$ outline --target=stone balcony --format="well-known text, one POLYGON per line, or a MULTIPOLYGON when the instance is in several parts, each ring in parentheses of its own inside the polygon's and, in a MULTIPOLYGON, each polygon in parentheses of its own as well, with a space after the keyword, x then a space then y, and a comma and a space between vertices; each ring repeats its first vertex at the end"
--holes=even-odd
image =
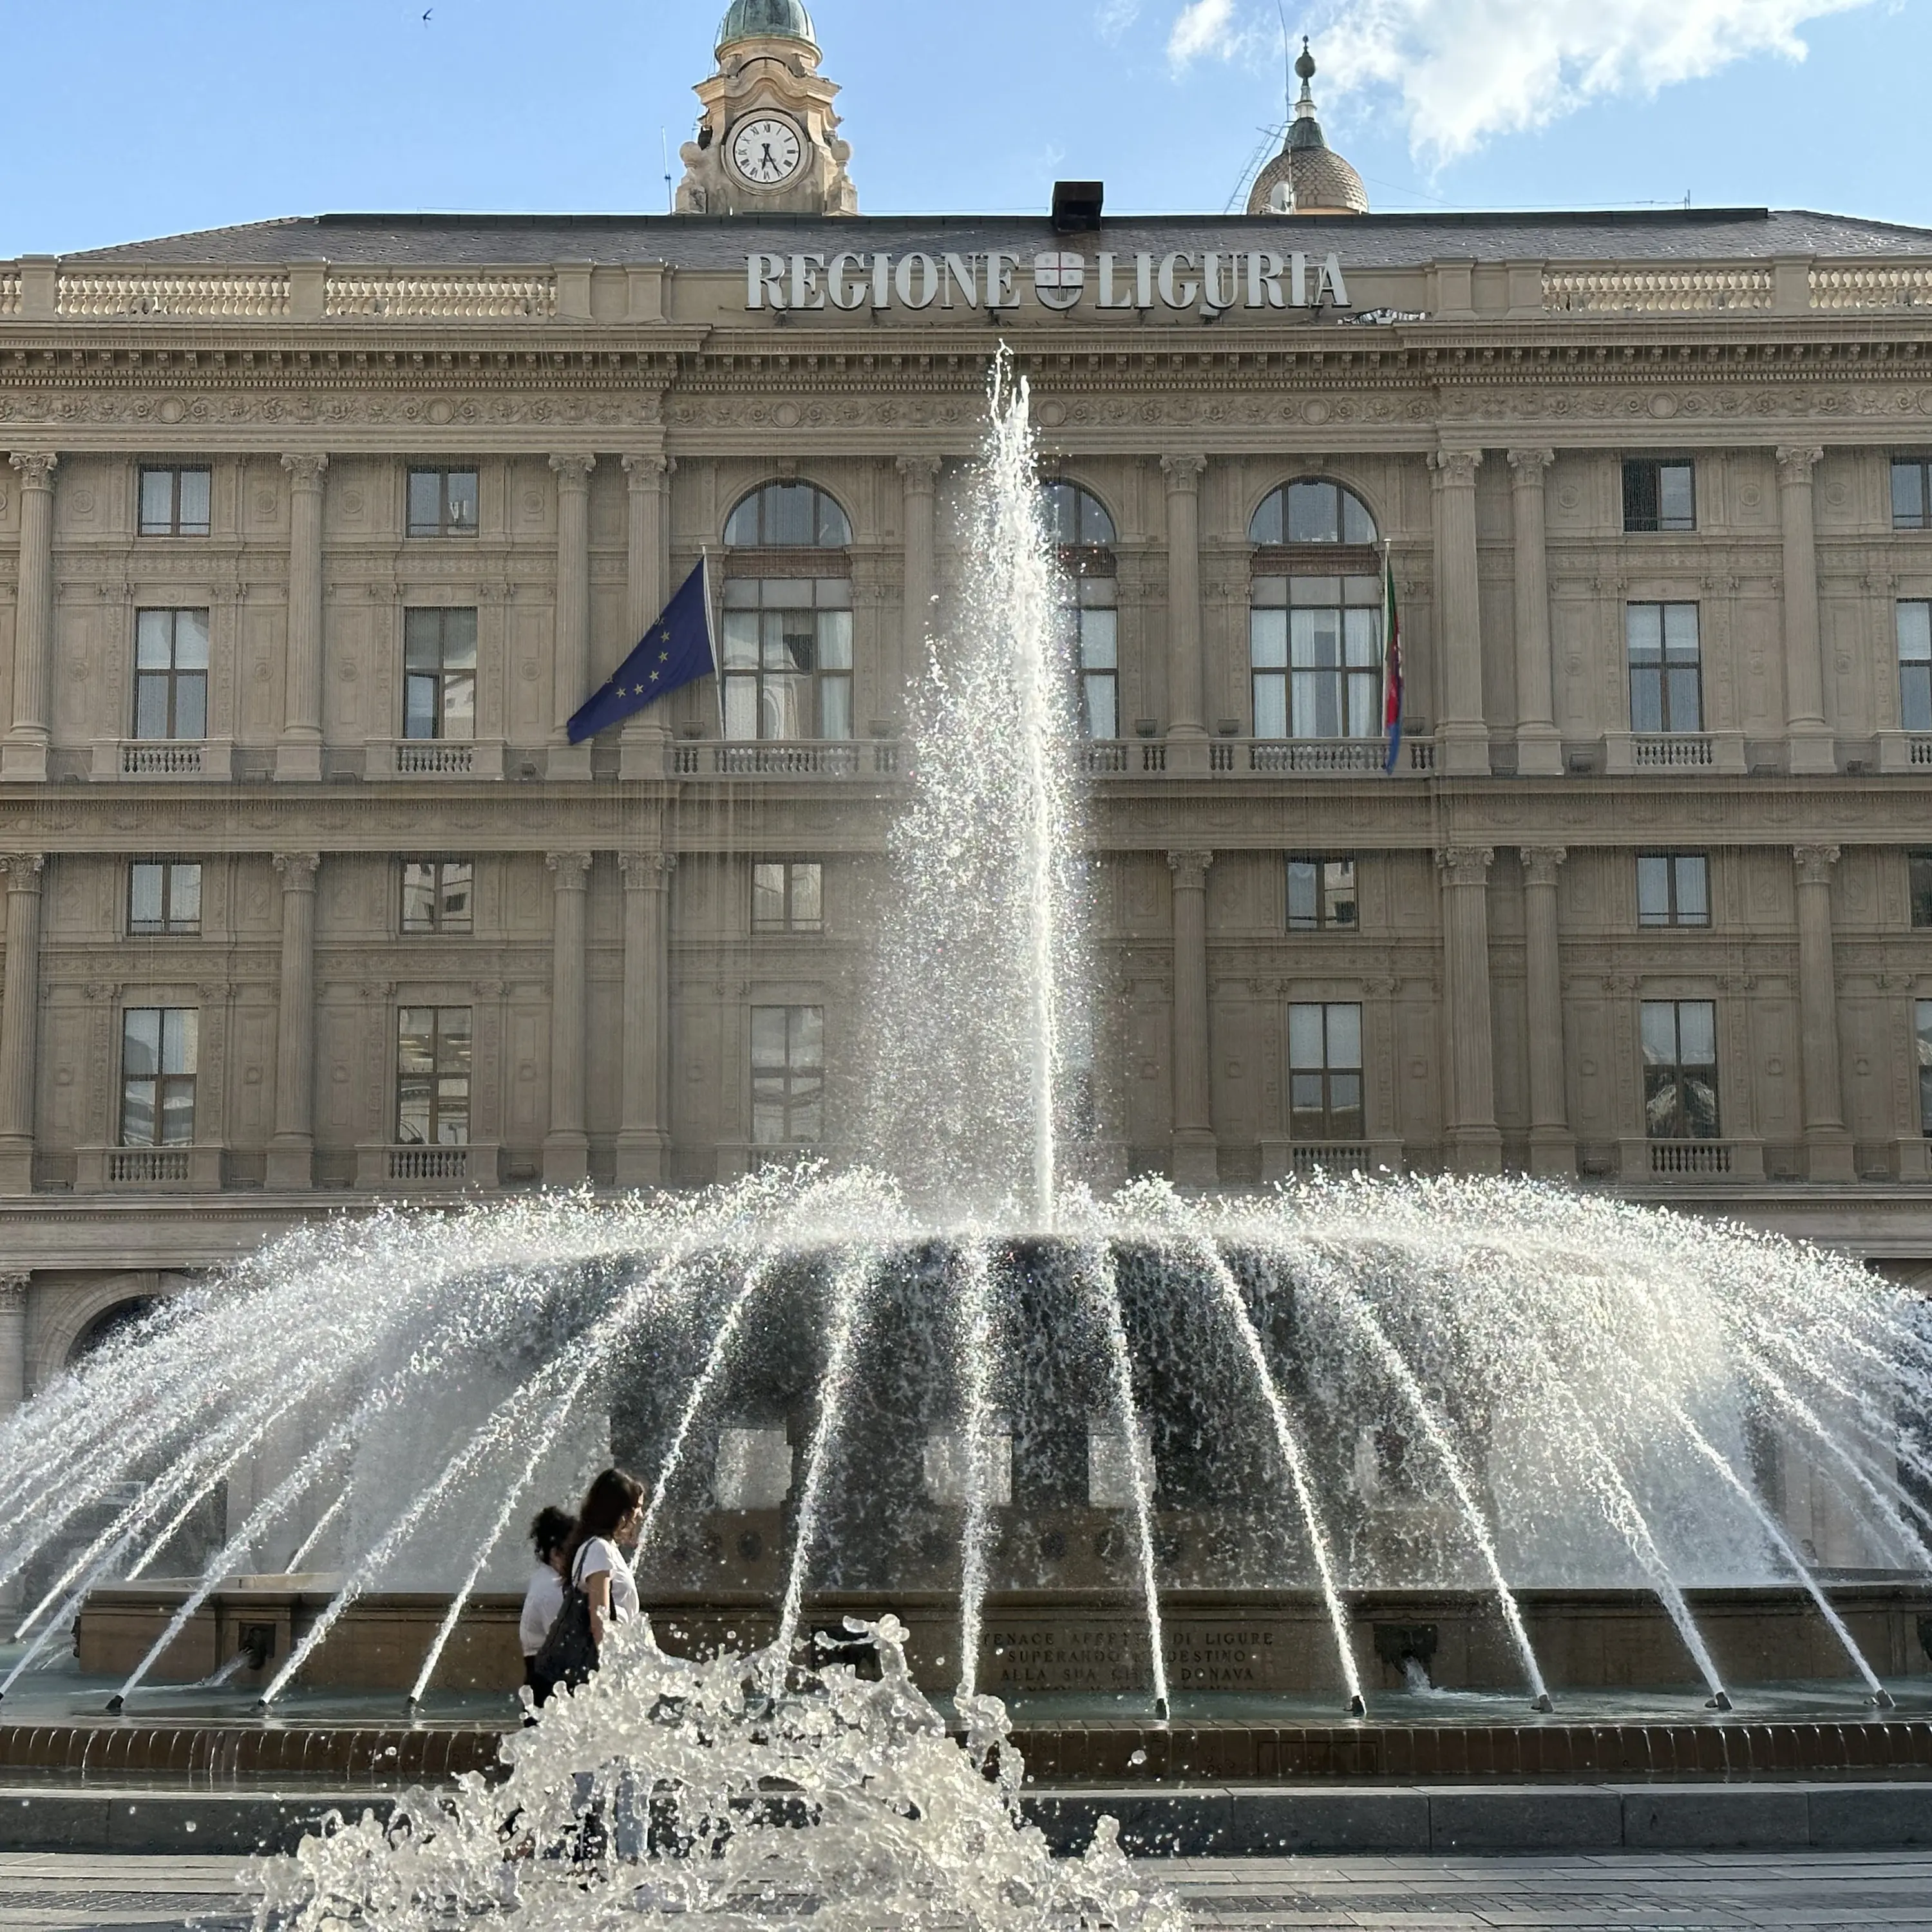
POLYGON ((675 777, 698 778, 892 778, 903 770, 901 746, 895 739, 864 740, 680 741, 670 748, 670 770, 675 777))
POLYGON ((496 1188, 500 1184, 498 1147, 489 1142, 458 1145, 432 1145, 420 1144, 367 1144, 357 1147, 356 1185, 358 1190, 380 1194, 398 1192, 434 1192, 496 1188))
POLYGON ((231 782, 234 775, 234 749, 232 740, 212 739, 94 740, 89 777, 94 782, 174 780, 190 782, 231 782))
POLYGON ((82 1148, 76 1153, 74 1188, 77 1194, 110 1192, 202 1193, 218 1192, 224 1184, 224 1150, 220 1145, 192 1145, 82 1148))
POLYGON ((364 776, 369 782, 450 779, 497 781, 504 777, 506 747, 502 740, 380 739, 365 741, 364 776))

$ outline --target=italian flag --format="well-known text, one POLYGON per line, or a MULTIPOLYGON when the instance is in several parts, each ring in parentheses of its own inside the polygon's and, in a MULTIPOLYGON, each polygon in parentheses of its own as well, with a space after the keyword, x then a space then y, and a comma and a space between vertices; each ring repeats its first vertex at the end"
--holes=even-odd
POLYGON ((1390 550, 1385 544, 1384 598, 1384 728, 1386 747, 1384 772, 1392 774, 1396 767, 1401 744, 1402 727, 1403 676, 1396 594, 1390 550))

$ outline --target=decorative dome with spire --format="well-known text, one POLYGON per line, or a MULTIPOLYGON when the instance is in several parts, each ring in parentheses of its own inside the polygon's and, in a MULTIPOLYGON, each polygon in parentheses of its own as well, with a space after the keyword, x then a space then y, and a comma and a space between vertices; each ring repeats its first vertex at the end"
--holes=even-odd
POLYGON ((734 0, 719 28, 716 46, 719 51, 735 41, 756 37, 799 40, 817 50, 815 34, 810 15, 800 0, 734 0))
POLYGON ((1305 215, 1366 214, 1370 206, 1360 176, 1346 160, 1329 148, 1317 118, 1310 86, 1317 67, 1305 37, 1302 51, 1293 67, 1302 84, 1282 152, 1261 172, 1249 196, 1248 214, 1293 214, 1305 215))

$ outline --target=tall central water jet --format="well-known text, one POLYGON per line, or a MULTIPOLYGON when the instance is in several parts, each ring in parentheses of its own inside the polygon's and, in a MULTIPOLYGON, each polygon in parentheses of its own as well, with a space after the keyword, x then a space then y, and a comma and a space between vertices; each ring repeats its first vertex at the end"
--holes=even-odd
POLYGON ((914 693, 912 801, 892 835, 889 893, 879 910, 868 1004, 874 1019, 862 1140, 876 1163, 901 1177, 914 1202, 1023 1216, 1049 1229, 1069 1121, 1072 1047, 1088 1026, 1078 812, 1073 781, 1073 688, 1066 602, 1045 511, 1027 386, 1002 350, 989 382, 990 427, 958 510, 960 570, 914 693))

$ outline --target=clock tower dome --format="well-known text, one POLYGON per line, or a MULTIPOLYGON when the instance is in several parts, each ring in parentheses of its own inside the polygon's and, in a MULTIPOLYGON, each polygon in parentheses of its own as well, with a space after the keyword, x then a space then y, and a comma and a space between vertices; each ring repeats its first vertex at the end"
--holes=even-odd
POLYGON ((801 0, 734 0, 718 33, 716 72, 696 87, 702 110, 697 136, 680 151, 686 171, 676 195, 677 212, 714 215, 803 214, 844 216, 858 213, 857 194, 846 171, 850 147, 837 135, 840 120, 832 106, 839 88, 818 74, 820 53, 810 16, 801 0))

